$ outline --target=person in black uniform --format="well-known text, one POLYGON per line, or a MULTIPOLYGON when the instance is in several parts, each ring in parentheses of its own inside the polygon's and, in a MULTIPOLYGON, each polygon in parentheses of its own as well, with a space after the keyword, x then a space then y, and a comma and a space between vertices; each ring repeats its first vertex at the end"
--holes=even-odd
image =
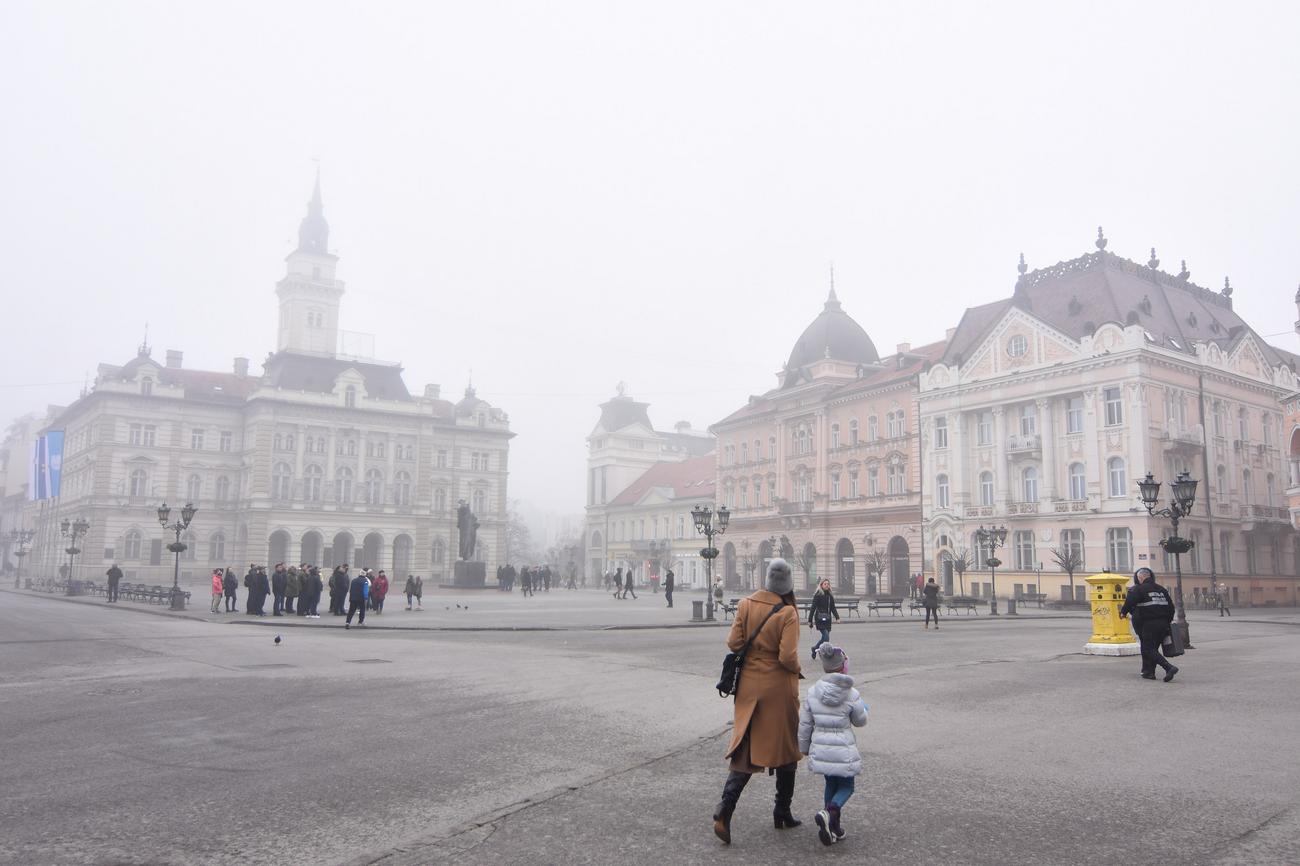
POLYGON ((675 586, 675 577, 674 573, 671 569, 667 569, 664 582, 664 591, 668 609, 673 607, 673 594, 675 586))
POLYGON ((115 561, 112 566, 107 570, 106 575, 108 579, 107 584, 107 603, 113 603, 118 601, 119 585, 123 572, 115 561))
POLYGON ((1155 669, 1157 665, 1165 670, 1164 682, 1170 682, 1180 670, 1161 654, 1161 645, 1164 638, 1169 632, 1174 615, 1174 606, 1171 595, 1167 589, 1156 583, 1153 571, 1146 567, 1138 569, 1134 576, 1142 581, 1127 599, 1120 612, 1121 619, 1137 611, 1140 624, 1140 642, 1143 661, 1142 678, 1155 679, 1155 669))
MULTIPOLYGON (((1142 627, 1141 613, 1136 607, 1136 596, 1141 586, 1142 580, 1141 569, 1134 577, 1132 586, 1126 591, 1125 606, 1132 606, 1129 618, 1135 635, 1140 643, 1142 627)), ((1146 670, 1146 661, 1143 656, 1141 660, 1142 670, 1146 670)))

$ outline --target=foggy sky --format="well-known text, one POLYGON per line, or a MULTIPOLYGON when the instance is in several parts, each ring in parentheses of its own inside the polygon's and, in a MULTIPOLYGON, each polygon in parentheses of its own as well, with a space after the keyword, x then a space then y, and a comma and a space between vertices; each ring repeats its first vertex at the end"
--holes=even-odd
POLYGON ((771 386, 797 335, 822 308, 832 260, 839 297, 885 355, 899 342, 928 343, 956 324, 964 307, 1010 295, 1019 252, 1036 268, 1091 251, 1097 225, 1105 225, 1111 251, 1144 263, 1153 245, 1171 273, 1185 257, 1194 282, 1216 289, 1231 275, 1236 309, 1275 344, 1300 352, 1293 295, 1300 280, 1300 190, 1296 162, 1299 7, 1281 3, 876 4, 862 3, 295 3, 5 2, 0 8, 0 265, 5 331, 0 420, 71 399, 98 362, 128 361, 148 324, 155 359, 181 348, 186 366, 226 370, 237 354, 259 361, 274 347, 279 280, 318 165, 344 294, 341 327, 375 335, 377 357, 404 363, 412 392, 433 381, 455 400, 468 380, 513 419, 510 495, 557 512, 582 510, 586 435, 620 379, 662 428, 684 419, 702 428, 771 386))

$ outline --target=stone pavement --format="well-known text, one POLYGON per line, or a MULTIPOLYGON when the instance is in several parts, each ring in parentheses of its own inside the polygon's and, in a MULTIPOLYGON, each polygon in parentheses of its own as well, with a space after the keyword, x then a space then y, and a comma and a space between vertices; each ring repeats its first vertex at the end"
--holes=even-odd
MULTIPOLYGON (((946 621, 941 632, 923 631, 917 620, 836 629, 873 711, 860 739, 866 768, 846 813, 850 839, 824 850, 810 828, 776 832, 769 823, 771 780, 757 777, 740 803, 730 850, 711 837, 708 818, 726 770, 721 755, 731 707, 711 690, 722 648, 718 629, 483 631, 295 629, 276 647, 271 630, 0 591, 0 729, 7 755, 0 767, 0 864, 345 863, 800 863, 816 856, 870 863, 1255 864, 1300 862, 1294 721, 1300 708, 1300 632, 1295 611, 1242 612, 1236 619, 1193 618, 1195 649, 1172 685, 1140 680, 1135 659, 1082 657, 1088 622, 1080 617, 946 621)), ((807 818, 819 803, 819 782, 801 772, 795 810, 807 818)))

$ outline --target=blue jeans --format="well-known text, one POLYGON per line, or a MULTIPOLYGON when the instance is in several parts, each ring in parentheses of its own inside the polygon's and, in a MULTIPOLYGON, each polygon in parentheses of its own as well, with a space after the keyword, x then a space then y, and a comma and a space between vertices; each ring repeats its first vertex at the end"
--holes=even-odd
POLYGON ((842 809, 854 792, 855 781, 853 776, 836 776, 826 775, 825 780, 824 800, 827 807, 833 806, 837 809, 842 809))
POLYGON ((824 626, 819 623, 816 624, 821 637, 812 647, 812 652, 815 656, 816 651, 823 643, 827 643, 830 639, 831 624, 828 620, 824 626))

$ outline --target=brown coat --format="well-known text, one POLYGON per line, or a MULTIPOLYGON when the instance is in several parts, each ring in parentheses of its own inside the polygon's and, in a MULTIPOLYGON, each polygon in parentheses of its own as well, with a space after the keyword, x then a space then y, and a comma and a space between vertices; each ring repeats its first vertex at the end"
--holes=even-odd
MULTIPOLYGON (((772 768, 798 762, 801 757, 797 739, 799 707, 798 686, 800 667, 798 658, 799 618, 796 608, 787 606, 771 618, 759 633, 742 668, 739 688, 735 698, 733 735, 727 753, 729 759, 740 745, 747 730, 750 736, 749 759, 753 766, 772 768)), ((729 650, 739 651, 781 598, 771 592, 760 590, 740 602, 727 642, 729 650)))

